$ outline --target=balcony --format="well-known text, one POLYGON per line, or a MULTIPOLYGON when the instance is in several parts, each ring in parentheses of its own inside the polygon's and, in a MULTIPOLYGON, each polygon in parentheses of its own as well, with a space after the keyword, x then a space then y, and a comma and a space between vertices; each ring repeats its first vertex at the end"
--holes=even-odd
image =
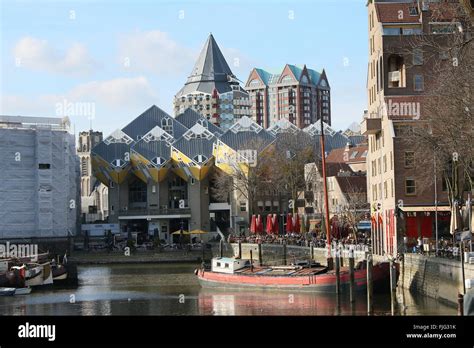
POLYGON ((361 133, 364 135, 372 134, 376 134, 380 132, 381 130, 381 118, 365 118, 361 124, 361 133))
POLYGON ((393 72, 388 72, 388 76, 389 82, 400 82, 400 78, 401 76, 400 71, 391 71, 393 72))

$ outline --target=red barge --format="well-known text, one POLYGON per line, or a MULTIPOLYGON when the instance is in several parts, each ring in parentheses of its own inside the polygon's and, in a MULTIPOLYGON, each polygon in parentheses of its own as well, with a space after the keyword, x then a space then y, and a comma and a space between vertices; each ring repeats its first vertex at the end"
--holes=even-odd
MULTIPOLYGON (((302 291, 336 293, 336 273, 326 267, 317 265, 312 267, 297 266, 252 266, 248 259, 224 258, 213 258, 211 270, 200 269, 195 271, 202 287, 230 288, 235 289, 255 288, 277 290, 302 291)), ((388 262, 383 262, 373 266, 372 274, 374 289, 388 286, 389 282, 390 267, 388 262)), ((367 285, 367 272, 366 265, 363 260, 356 265, 354 273, 356 291, 366 290, 367 285)), ((340 271, 340 291, 348 291, 350 286, 350 278, 349 269, 342 267, 340 271)))

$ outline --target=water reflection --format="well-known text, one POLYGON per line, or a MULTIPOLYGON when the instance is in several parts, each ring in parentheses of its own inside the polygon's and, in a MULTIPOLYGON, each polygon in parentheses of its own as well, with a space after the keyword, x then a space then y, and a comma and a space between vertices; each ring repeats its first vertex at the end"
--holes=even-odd
MULTIPOLYGON (((351 304, 347 296, 338 297, 334 294, 293 293, 272 291, 254 290, 237 291, 201 289, 193 272, 197 265, 185 264, 166 265, 107 265, 78 267, 79 287, 75 289, 33 291, 29 296, 0 297, 0 314, 7 315, 286 315, 366 315, 367 307, 366 297, 364 293, 357 295, 355 304, 351 304)), ((397 315, 456 315, 456 309, 439 303, 432 299, 413 295, 406 291, 397 293, 398 301, 405 304, 397 307, 397 315)), ((375 295, 374 300, 375 315, 391 315, 390 299, 388 295, 375 295)))

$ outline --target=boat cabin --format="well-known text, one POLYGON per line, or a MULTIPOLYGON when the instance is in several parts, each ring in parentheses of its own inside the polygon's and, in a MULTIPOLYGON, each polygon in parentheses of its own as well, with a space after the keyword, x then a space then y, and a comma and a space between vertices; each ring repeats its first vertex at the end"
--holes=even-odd
POLYGON ((247 260, 231 258, 223 257, 212 258, 212 271, 214 272, 223 273, 227 273, 231 274, 235 271, 243 268, 249 265, 249 261, 247 260))

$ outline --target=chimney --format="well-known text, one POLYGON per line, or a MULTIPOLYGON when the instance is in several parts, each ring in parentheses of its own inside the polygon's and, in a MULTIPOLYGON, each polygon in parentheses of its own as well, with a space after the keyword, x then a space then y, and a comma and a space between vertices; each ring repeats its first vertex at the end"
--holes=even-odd
POLYGON ((350 142, 347 142, 345 148, 345 152, 349 151, 352 146, 350 142))

